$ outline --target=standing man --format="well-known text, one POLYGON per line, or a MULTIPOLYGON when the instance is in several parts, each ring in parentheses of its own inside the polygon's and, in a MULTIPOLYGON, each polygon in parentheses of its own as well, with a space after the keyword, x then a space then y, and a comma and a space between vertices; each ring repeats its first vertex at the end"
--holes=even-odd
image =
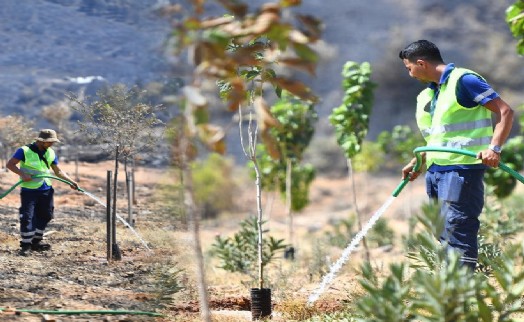
POLYGON ((7 169, 20 176, 22 181, 21 186, 20 228, 21 234, 20 250, 19 254, 23 256, 28 256, 31 251, 46 251, 52 247, 48 244, 42 243, 44 231, 47 225, 53 219, 54 205, 54 192, 51 179, 47 178, 33 178, 31 177, 40 174, 50 174, 51 168, 56 176, 70 182, 72 189, 78 190, 78 184, 74 181, 64 172, 58 167, 58 158, 51 146, 56 142, 60 142, 55 131, 50 129, 42 129, 34 142, 18 149, 6 165, 7 169), (16 166, 20 163, 20 167, 16 166))
MULTIPOLYGON (((441 214, 445 219, 445 226, 440 238, 440 242, 446 242, 449 248, 459 252, 461 262, 474 270, 478 260, 478 251, 477 236, 480 224, 478 218, 484 206, 484 193, 483 176, 487 167, 497 167, 500 161, 500 153, 512 127, 514 113, 510 106, 500 97, 480 75, 470 70, 457 67, 453 64, 445 64, 436 45, 426 40, 419 40, 410 44, 398 54, 410 76, 429 85, 417 96, 416 121, 428 146, 456 148, 475 152, 478 158, 442 152, 428 152, 421 157, 427 167, 426 182, 427 195, 432 199, 437 200, 441 206, 441 214)), ((409 175, 410 180, 416 179, 420 173, 412 171, 417 160, 415 158, 401 170, 404 179, 409 175)))

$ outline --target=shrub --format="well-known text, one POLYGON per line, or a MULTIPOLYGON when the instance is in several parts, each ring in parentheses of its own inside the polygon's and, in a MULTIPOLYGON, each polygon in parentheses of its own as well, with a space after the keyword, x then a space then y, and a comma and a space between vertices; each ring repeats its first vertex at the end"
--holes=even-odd
MULTIPOLYGON (((218 257, 221 261, 220 268, 230 272, 239 272, 250 275, 251 272, 255 271, 258 261, 258 256, 257 245, 258 241, 257 224, 257 217, 252 217, 245 220, 240 223, 241 229, 231 237, 224 238, 220 236, 216 237, 214 242, 211 247, 211 254, 218 257)), ((288 245, 284 244, 284 239, 276 239, 270 236, 268 239, 264 238, 262 242, 263 247, 262 256, 262 265, 263 267, 275 259, 278 252, 284 250, 288 245)))
POLYGON ((389 227, 387 219, 383 218, 379 218, 369 232, 367 238, 369 244, 376 244, 377 247, 380 247, 388 245, 393 245, 393 241, 395 236, 393 229, 389 227))
POLYGON ((234 197, 236 189, 235 183, 232 177, 233 168, 232 161, 216 153, 211 153, 206 160, 194 163, 192 171, 193 171, 194 195, 195 201, 202 209, 203 218, 212 218, 216 217, 218 213, 232 209, 234 204, 234 197))
MULTIPOLYGON (((524 290, 524 271, 522 267, 522 255, 524 247, 517 248, 507 244, 496 257, 485 257, 486 265, 492 268, 489 275, 472 273, 467 267, 461 265, 458 252, 447 252, 445 244, 439 243, 435 237, 442 227, 443 222, 438 212, 433 211, 435 205, 429 204, 423 208, 425 213, 417 217, 425 229, 416 233, 407 240, 410 248, 409 257, 413 260, 410 266, 416 270, 412 274, 408 274, 407 266, 403 263, 390 264, 390 274, 381 280, 368 264, 363 264, 361 284, 367 292, 357 303, 357 308, 354 314, 348 315, 360 321, 513 321, 516 314, 524 311, 521 305, 521 297, 524 290)), ((483 227, 485 236, 495 237, 497 229, 488 223, 483 227)), ((499 227, 507 227, 505 223, 499 227)), ((508 231, 504 228, 498 231, 508 231)), ((514 230, 509 230, 512 234, 514 230)))
MULTIPOLYGON (((348 218, 340 220, 339 222, 332 225, 333 230, 325 233, 325 237, 329 245, 335 246, 341 248, 345 248, 357 233, 355 225, 356 221, 356 217, 353 215, 348 218)), ((387 220, 383 218, 379 218, 368 233, 367 238, 369 243, 374 244, 378 247, 393 244, 394 232, 388 225, 387 220)))
POLYGON ((186 288, 183 281, 184 279, 184 270, 177 268, 177 263, 169 261, 155 267, 154 274, 154 284, 156 296, 155 302, 158 306, 163 307, 167 306, 172 303, 174 295, 186 288))

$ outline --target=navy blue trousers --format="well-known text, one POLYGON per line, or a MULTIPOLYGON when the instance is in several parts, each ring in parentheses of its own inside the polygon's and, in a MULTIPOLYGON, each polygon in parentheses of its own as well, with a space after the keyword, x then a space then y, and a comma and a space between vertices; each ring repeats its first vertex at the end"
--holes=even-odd
POLYGON ((484 204, 484 187, 483 178, 485 170, 480 169, 456 170, 441 172, 427 172, 426 177, 426 185, 427 193, 430 198, 438 201, 440 205, 440 213, 445 220, 445 225, 440 238, 440 242, 446 242, 449 249, 454 251, 458 251, 461 257, 460 259, 463 264, 475 270, 478 259, 478 234, 480 226, 479 217, 482 211, 484 204))
POLYGON ((53 188, 46 190, 30 190, 22 189, 20 194, 21 198, 21 206, 19 210, 20 218, 21 244, 39 243, 42 240, 44 231, 48 223, 52 220, 54 211, 54 192, 53 188))

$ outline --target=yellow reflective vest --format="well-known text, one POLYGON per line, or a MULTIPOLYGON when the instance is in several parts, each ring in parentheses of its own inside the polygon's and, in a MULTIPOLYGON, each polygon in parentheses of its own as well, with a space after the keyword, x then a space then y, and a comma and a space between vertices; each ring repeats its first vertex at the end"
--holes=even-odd
MULTIPOLYGON (((435 91, 428 87, 417 96, 417 105, 416 118, 418 126, 428 146, 462 149, 477 153, 487 148, 491 141, 493 133, 493 127, 491 117, 491 111, 480 105, 473 107, 463 107, 458 103, 456 92, 459 79, 465 74, 469 73, 479 75, 472 71, 461 68, 456 68, 451 71, 448 81, 440 85, 440 92, 434 108, 433 115, 430 114, 430 107, 435 91)), ((472 157, 444 152, 426 152, 426 162, 428 169, 432 164, 443 165, 461 165, 480 164, 482 161, 472 157)))
MULTIPOLYGON (((43 174, 51 174, 50 168, 52 163, 55 159, 55 153, 53 149, 49 148, 46 151, 44 155, 44 160, 41 160, 39 156, 36 152, 32 151, 29 146, 23 146, 24 156, 25 160, 20 162, 20 168, 22 172, 28 173, 32 175, 43 174)), ((52 186, 51 179, 47 178, 36 178, 31 181, 21 183, 21 187, 31 189, 37 189, 41 187, 44 182, 49 186, 52 186)))

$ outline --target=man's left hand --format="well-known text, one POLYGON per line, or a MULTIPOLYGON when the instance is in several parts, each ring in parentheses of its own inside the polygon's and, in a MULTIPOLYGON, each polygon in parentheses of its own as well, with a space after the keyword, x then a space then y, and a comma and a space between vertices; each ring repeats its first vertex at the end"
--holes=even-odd
POLYGON ((482 151, 477 154, 477 159, 481 159, 483 164, 494 168, 497 168, 499 164, 500 160, 500 154, 495 152, 491 149, 487 149, 482 151))

